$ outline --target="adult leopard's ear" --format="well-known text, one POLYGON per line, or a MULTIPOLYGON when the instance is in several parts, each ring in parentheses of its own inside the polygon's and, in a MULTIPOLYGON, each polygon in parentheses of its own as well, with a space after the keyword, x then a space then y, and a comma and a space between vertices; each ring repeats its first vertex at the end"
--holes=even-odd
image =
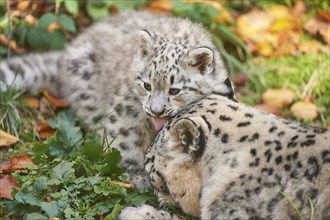
POLYGON ((214 59, 214 55, 212 50, 206 47, 198 47, 200 48, 196 48, 189 51, 188 55, 187 64, 190 66, 198 69, 202 75, 203 75, 207 74, 211 72, 213 67, 212 64, 214 59))
POLYGON ((147 57, 151 55, 153 41, 152 36, 147 30, 141 30, 139 34, 140 34, 140 50, 142 57, 146 58, 147 57))
POLYGON ((171 135, 175 142, 176 142, 180 145, 179 146, 183 152, 189 154, 195 159, 200 156, 201 156, 205 148, 206 142, 206 138, 203 130, 199 123, 192 119, 188 118, 182 118, 184 119, 180 119, 176 122, 175 122, 170 131, 171 135))

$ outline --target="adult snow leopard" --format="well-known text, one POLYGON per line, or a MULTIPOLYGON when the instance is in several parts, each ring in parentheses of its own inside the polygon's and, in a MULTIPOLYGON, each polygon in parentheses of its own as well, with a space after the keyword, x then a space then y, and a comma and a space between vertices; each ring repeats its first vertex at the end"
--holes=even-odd
POLYGON ((146 184, 144 176, 144 161, 145 153, 156 133, 163 125, 168 118, 173 116, 181 109, 188 104, 202 98, 211 93, 220 94, 234 98, 233 88, 226 72, 218 50, 212 42, 209 35, 201 26, 186 19, 155 15, 145 12, 130 12, 117 15, 95 24, 82 33, 61 51, 45 53, 39 53, 17 57, 2 61, 0 67, 0 84, 1 90, 6 90, 6 84, 12 84, 15 88, 36 91, 45 88, 68 101, 71 105, 71 110, 90 124, 100 121, 100 127, 106 127, 110 139, 115 138, 113 146, 119 149, 123 157, 123 166, 127 168, 129 181, 140 187, 146 184))
MULTIPOLYGON (((150 175, 151 183, 155 187, 159 199, 161 203, 177 204, 186 212, 206 220, 215 219, 330 219, 330 130, 295 123, 232 101, 223 96, 211 95, 190 105, 168 122, 158 134, 148 152, 146 158, 146 169, 150 175), (295 205, 301 214, 295 211, 295 205)), ((118 219, 134 219, 134 215, 139 219, 177 219, 168 213, 156 210, 148 205, 136 208, 125 208, 118 219)))

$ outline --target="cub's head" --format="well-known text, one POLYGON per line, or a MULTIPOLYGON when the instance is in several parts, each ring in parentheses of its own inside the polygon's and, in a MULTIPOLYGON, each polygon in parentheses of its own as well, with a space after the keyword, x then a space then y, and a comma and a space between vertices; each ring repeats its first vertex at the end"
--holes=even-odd
POLYGON ((139 55, 134 62, 134 68, 138 71, 136 79, 136 91, 142 103, 145 113, 154 118, 154 123, 156 130, 159 130, 164 124, 167 119, 173 116, 184 107, 192 102, 202 98, 206 95, 215 92, 233 97, 233 89, 230 81, 223 67, 222 61, 210 40, 206 41, 205 46, 202 42, 197 43, 190 40, 189 36, 166 36, 160 35, 143 30, 139 34, 140 39, 137 43, 139 47, 138 51, 139 55))
POLYGON ((207 144, 207 139, 206 135, 207 129, 207 125, 199 117, 170 120, 168 124, 159 132, 148 152, 146 158, 146 170, 150 176, 151 184, 155 187, 160 203, 174 204, 178 205, 187 213, 198 216, 200 208, 199 204, 203 182, 201 174, 201 159, 206 148, 207 144))

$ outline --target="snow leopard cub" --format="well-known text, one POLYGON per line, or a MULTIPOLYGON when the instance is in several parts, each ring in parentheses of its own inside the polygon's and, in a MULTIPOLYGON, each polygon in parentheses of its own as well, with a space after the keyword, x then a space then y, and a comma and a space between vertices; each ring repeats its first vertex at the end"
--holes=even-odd
POLYGON ((11 84, 18 89, 26 89, 32 92, 45 88, 66 100, 71 104, 71 110, 90 124, 100 121, 99 132, 103 133, 102 127, 106 128, 110 139, 115 139, 112 146, 119 149, 123 157, 122 165, 126 167, 129 181, 139 187, 145 186, 148 182, 144 175, 144 160, 146 151, 157 132, 164 124, 168 118, 173 116, 182 108, 192 102, 198 100, 211 93, 220 94, 234 99, 232 84, 228 77, 219 53, 209 36, 201 26, 186 19, 172 17, 153 15, 146 12, 130 12, 111 17, 92 26, 82 33, 61 51, 45 53, 39 53, 16 57, 1 62, 0 71, 0 84, 1 90, 6 90, 6 84, 11 84))

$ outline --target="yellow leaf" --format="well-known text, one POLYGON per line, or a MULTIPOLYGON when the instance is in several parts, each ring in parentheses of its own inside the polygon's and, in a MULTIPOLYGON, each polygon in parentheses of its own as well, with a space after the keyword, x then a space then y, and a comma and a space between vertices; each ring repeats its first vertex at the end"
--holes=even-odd
POLYGON ((250 39, 257 42, 265 42, 265 34, 270 27, 274 20, 274 17, 270 15, 265 12, 258 10, 254 10, 246 14, 240 16, 237 20, 237 31, 239 35, 246 39, 250 39))
POLYGON ((27 96, 23 97, 22 98, 23 102, 27 105, 35 109, 38 109, 40 105, 40 100, 34 97, 30 97, 27 96))
POLYGON ((282 18, 287 16, 290 15, 290 12, 288 8, 284 6, 280 5, 276 5, 276 6, 271 7, 266 10, 266 13, 271 15, 275 17, 276 18, 282 18))
POLYGON ((290 109, 294 116, 299 119, 311 120, 315 119, 318 115, 318 109, 316 105, 312 103, 307 99, 303 99, 298 102, 294 103, 290 109))
POLYGON ((295 96, 295 95, 291 90, 285 89, 267 89, 262 95, 262 99, 264 103, 272 106, 281 108, 290 104, 293 100, 295 96))
POLYGON ((0 131, 0 147, 7 146, 9 146, 18 142, 19 140, 18 138, 7 133, 1 130, 0 131))

